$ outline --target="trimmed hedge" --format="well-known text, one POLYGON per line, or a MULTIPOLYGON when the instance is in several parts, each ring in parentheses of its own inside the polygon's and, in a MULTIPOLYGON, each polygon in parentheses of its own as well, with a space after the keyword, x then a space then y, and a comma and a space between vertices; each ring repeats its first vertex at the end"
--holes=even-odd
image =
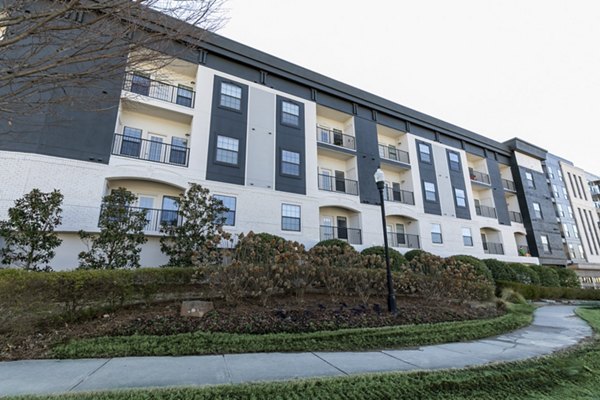
POLYGON ((513 282, 498 281, 497 284, 499 289, 509 288, 520 294, 529 300, 551 299, 596 300, 600 300, 600 290, 562 287, 545 287, 537 285, 529 285, 513 282))
POLYGON ((534 265, 530 267, 538 274, 540 281, 540 286, 549 287, 560 287, 560 283, 559 276, 555 269, 547 266, 534 265))
POLYGON ((580 283, 577 274, 572 270, 567 268, 561 267, 557 267, 553 266, 552 268, 558 273, 560 287, 580 288, 580 283))
MULTIPOLYGON (((388 248, 388 252, 390 260, 390 268, 394 271, 400 271, 401 267, 407 263, 407 261, 403 255, 399 252, 393 249, 388 248)), ((373 246, 363 250, 361 253, 363 255, 373 255, 380 256, 385 264, 385 248, 381 246, 373 246)))
POLYGON ((328 239, 319 242, 313 247, 331 247, 335 246, 339 247, 343 249, 351 249, 355 251, 356 251, 352 245, 351 245, 346 241, 338 239, 328 239))
POLYGON ((404 256, 407 261, 411 261, 414 258, 420 256, 424 254, 432 254, 420 249, 414 249, 405 253, 404 256))
POLYGON ((483 261, 474 256, 466 255, 456 255, 448 258, 451 260, 461 261, 470 265, 475 269, 476 273, 491 282, 495 280, 494 279, 490 270, 483 261))

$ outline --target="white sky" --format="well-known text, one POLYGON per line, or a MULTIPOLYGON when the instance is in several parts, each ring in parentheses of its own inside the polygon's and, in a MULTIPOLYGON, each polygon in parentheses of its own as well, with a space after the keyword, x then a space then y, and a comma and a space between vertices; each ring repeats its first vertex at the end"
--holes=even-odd
POLYGON ((230 22, 219 33, 224 36, 343 82, 499 141, 517 136, 570 160, 590 172, 600 174, 600 129, 596 126, 600 115, 600 0, 378 0, 228 0, 230 22))

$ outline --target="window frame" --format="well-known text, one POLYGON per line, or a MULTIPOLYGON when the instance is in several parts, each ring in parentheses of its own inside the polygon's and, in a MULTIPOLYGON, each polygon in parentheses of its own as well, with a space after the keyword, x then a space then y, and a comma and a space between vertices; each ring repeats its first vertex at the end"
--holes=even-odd
POLYGON ((461 230, 463 241, 463 245, 469 247, 473 247, 474 245, 473 237, 472 233, 471 228, 467 228, 463 227, 461 230), (470 241, 470 244, 468 244, 466 240, 468 237, 470 241), (468 235, 465 235, 466 230, 468 233, 468 235))
POLYGON ((431 223, 430 231, 431 235, 432 244, 443 244, 443 239, 442 228, 441 224, 437 223, 431 223), (437 227, 439 227, 439 232, 433 229, 437 227), (439 241, 435 241, 437 237, 439 237, 439 241))
POLYGON ((525 174, 527 185, 527 187, 532 189, 536 189, 536 187, 533 175, 530 171, 526 171, 525 174))
POLYGON ((541 204, 537 202, 533 202, 532 205, 534 211, 534 215, 536 219, 543 219, 543 214, 541 208, 541 204), (537 204, 537 209, 536 207, 537 204))
POLYGON ((463 208, 467 208, 467 203, 466 192, 464 189, 458 188, 454 188, 455 205, 458 207, 463 208), (458 194, 459 191, 462 192, 462 197, 459 197, 458 194), (459 203, 459 199, 462 199, 463 203, 462 205, 460 204, 459 203))
POLYGON ((282 99, 281 102, 281 109, 280 120, 281 124, 287 126, 295 128, 300 128, 301 110, 300 104, 297 103, 290 100, 282 99), (286 104, 297 108, 299 113, 296 115, 292 113, 286 112, 285 107, 286 104), (288 122, 285 117, 287 115, 296 118, 296 123, 288 122))
POLYGON ((221 81, 219 91, 219 107, 237 112, 242 112, 243 98, 244 92, 241 86, 229 81, 221 81), (235 97, 233 94, 225 93, 223 91, 225 85, 229 86, 233 88, 239 89, 239 98, 235 97), (234 99, 239 101, 239 108, 237 108, 227 104, 224 104, 224 98, 234 99))
POLYGON ((280 149, 280 175, 284 176, 296 178, 300 178, 302 173, 301 166, 302 161, 300 152, 290 151, 292 150, 280 149), (298 162, 296 163, 289 161, 284 160, 284 153, 294 154, 298 156, 298 162), (297 174, 285 172, 284 165, 295 166, 297 167, 297 174))
POLYGON ((225 217, 224 221, 223 226, 235 226, 237 213, 237 197, 215 193, 212 197, 222 202, 224 206, 229 209, 220 214, 220 216, 225 217), (232 199, 234 208, 232 209, 226 205, 223 199, 232 199), (230 224, 226 222, 229 220, 229 215, 226 214, 232 214, 233 223, 230 224))
POLYGON ((239 167, 239 144, 240 140, 236 138, 228 136, 222 135, 217 135, 215 146, 215 163, 221 164, 223 165, 239 167), (219 147, 219 140, 220 138, 233 140, 237 142, 237 146, 236 150, 229 149, 224 147, 219 147), (236 154, 236 162, 234 163, 224 160, 219 160, 219 151, 220 149, 222 154, 222 152, 230 152, 236 154))
POLYGON ((549 241, 549 239, 548 235, 544 234, 540 235, 541 239, 542 249, 544 253, 552 253, 549 241))
POLYGON ((301 232, 302 227, 301 220, 301 206, 296 204, 282 203, 281 206, 281 230, 284 231, 297 232, 301 232), (290 229, 288 224, 286 229, 286 225, 285 221, 286 219, 291 220, 297 222, 297 229, 290 229), (288 210, 293 208, 297 210, 297 216, 292 216, 284 214, 287 207, 288 210))
POLYGON ((422 142, 418 142, 417 144, 419 160, 424 163, 428 164, 432 164, 432 155, 431 157, 432 150, 431 145, 427 143, 422 142), (423 157, 423 153, 424 154, 426 154, 428 159, 426 161, 423 157), (422 150, 422 146, 427 149, 427 152, 425 153, 422 150))
POLYGON ((425 201, 433 203, 438 203, 437 188, 435 184, 435 183, 423 180, 424 202, 425 201), (427 198, 427 193, 433 193, 434 195, 434 200, 431 200, 427 198), (432 185, 433 189, 433 191, 428 191, 427 188, 427 184, 428 184, 432 185))
POLYGON ((460 172, 462 167, 461 166, 460 154, 454 151, 448 151, 448 155, 449 169, 452 171, 460 172), (457 160, 453 161, 451 158, 452 156, 456 156, 457 160), (456 168, 453 168, 453 165, 456 165, 456 168))

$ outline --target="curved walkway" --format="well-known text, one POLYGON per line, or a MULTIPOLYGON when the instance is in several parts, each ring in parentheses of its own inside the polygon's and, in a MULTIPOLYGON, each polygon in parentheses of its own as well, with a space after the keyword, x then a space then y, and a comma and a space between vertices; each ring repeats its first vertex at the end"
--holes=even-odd
POLYGON ((8 362, 0 362, 0 397, 21 394, 43 394, 133 388, 179 386, 194 386, 261 381, 269 381, 394 371, 426 370, 469 367, 497 362, 514 361, 545 355, 576 344, 593 333, 591 328, 574 314, 575 306, 546 306, 536 309, 532 326, 491 338, 469 342, 435 345, 403 350, 387 350, 371 352, 330 352, 237 354, 210 356, 160 357, 134 357, 103 359, 61 360, 32 360, 8 362))

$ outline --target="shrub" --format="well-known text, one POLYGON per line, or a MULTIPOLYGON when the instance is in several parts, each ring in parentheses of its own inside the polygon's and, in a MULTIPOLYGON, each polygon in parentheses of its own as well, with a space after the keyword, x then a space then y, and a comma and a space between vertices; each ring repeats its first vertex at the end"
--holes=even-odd
POLYGON ((350 246, 341 247, 336 245, 329 245, 327 246, 315 246, 309 250, 308 254, 310 263, 319 268, 333 266, 331 267, 350 268, 384 268, 385 264, 379 256, 368 255, 363 256, 350 246))
POLYGON ((408 267, 411 271, 425 275, 432 276, 436 275, 440 275, 443 269, 444 259, 440 257, 424 251, 419 250, 417 253, 413 253, 412 257, 408 263, 408 267))
POLYGON ((527 284, 540 285, 540 279, 538 273, 530 267, 526 265, 518 263, 509 263, 508 266, 514 273, 515 277, 515 281, 520 283, 527 284))
POLYGON ((527 285, 515 282, 498 282, 498 285, 502 288, 510 288, 521 294, 527 299, 533 300, 546 299, 567 299, 590 300, 600 300, 600 290, 564 287, 544 287, 536 285, 527 285))
POLYGON ((558 274, 553 268, 546 266, 534 265, 530 267, 538 274, 540 280, 539 285, 547 287, 560 287, 560 282, 558 274))
MULTIPOLYGON (((390 260, 390 268, 394 271, 400 271, 401 267, 407 263, 407 262, 403 255, 394 249, 388 248, 388 252, 390 260)), ((385 248, 381 246, 375 246, 364 249, 361 253, 362 255, 367 256, 373 255, 378 256, 382 258, 382 263, 377 265, 385 266, 385 248)))
POLYGON ((577 274, 573 270, 563 267, 551 267, 556 271, 558 275, 560 287, 573 288, 580 288, 580 283, 577 274))
POLYGON ((404 256, 407 261, 410 261, 417 256, 424 254, 431 254, 421 249, 414 249, 405 253, 404 256))
POLYGON ((349 249, 356 251, 352 245, 351 245, 346 241, 338 239, 328 239, 319 242, 313 247, 329 247, 336 246, 341 248, 351 250, 349 249))
POLYGON ((515 272, 504 262, 494 259, 486 259, 482 260, 486 265, 492 274, 494 281, 515 281, 516 277, 515 272))
POLYGON ((516 304, 527 304, 527 302, 523 295, 510 288, 503 288, 501 291, 501 296, 500 296, 503 301, 516 304))
POLYGON ((467 255, 456 255, 448 258, 452 259, 450 260, 455 260, 463 262, 468 264, 472 266, 475 270, 476 274, 482 277, 491 282, 494 280, 494 279, 490 270, 483 261, 475 257, 467 255))
POLYGON ((284 238, 274 235, 266 233, 260 233, 256 234, 251 231, 247 235, 240 234, 238 242, 234 250, 234 259, 241 262, 251 264, 267 264, 275 262, 275 257, 279 254, 286 252, 295 252, 299 251, 304 252, 304 246, 294 242, 287 242, 284 238))

